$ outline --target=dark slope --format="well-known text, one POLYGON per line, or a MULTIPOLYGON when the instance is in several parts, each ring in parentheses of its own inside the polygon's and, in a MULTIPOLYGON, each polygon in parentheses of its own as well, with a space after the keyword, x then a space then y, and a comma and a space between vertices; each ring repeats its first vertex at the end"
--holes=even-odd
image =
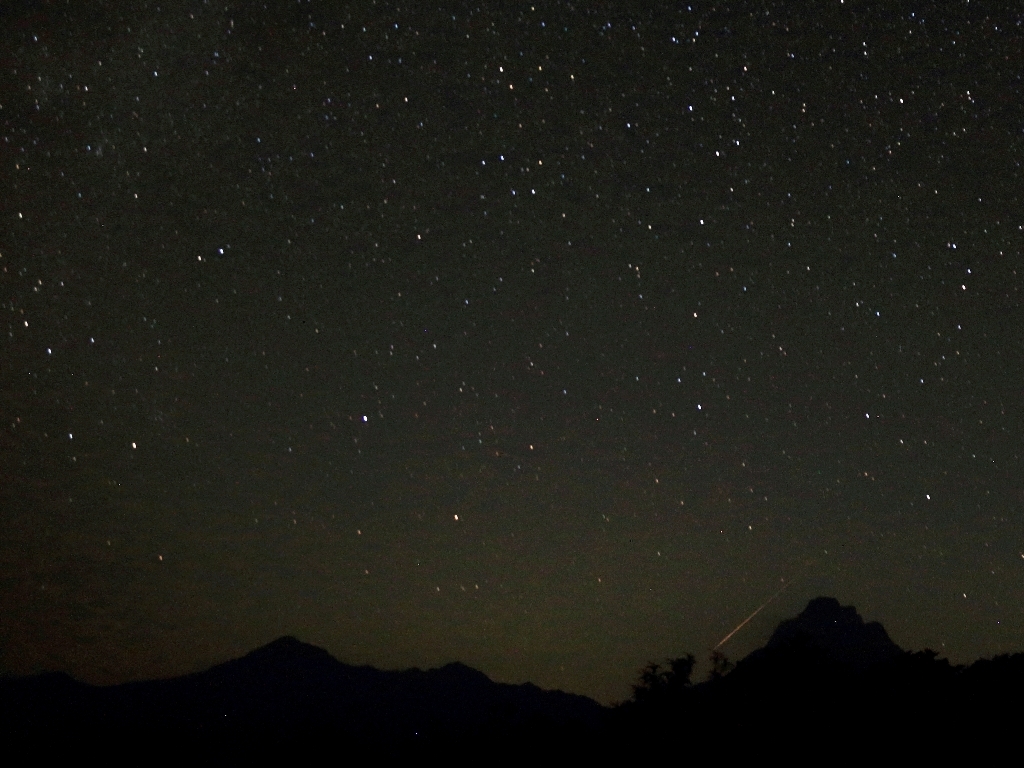
POLYGON ((592 735, 601 719, 602 707, 588 698, 533 686, 494 683, 484 674, 456 662, 435 670, 386 671, 343 664, 319 648, 286 636, 239 658, 189 676, 106 687, 87 686, 64 675, 44 675, 25 679, 0 681, 0 711, 4 731, 16 737, 58 737, 95 739, 132 737, 180 746, 217 743, 243 744, 257 751, 277 746, 314 748, 327 742, 348 750, 368 749, 392 753, 423 745, 461 745, 464 749, 481 739, 523 746, 534 741, 592 735))
POLYGON ((697 684, 665 674, 648 680, 637 697, 613 713, 622 743, 650 745, 650 753, 663 753, 664 742, 658 735, 680 730, 699 735, 701 744, 722 754, 757 756, 779 744, 789 744, 789 759, 799 762, 826 755, 843 759, 892 757, 891 749, 912 750, 917 755, 946 756, 993 745, 1015 743, 1024 711, 1024 653, 981 660, 967 666, 955 666, 932 651, 909 652, 897 647, 879 623, 865 622, 853 606, 842 606, 835 598, 821 597, 812 600, 798 616, 780 623, 765 646, 742 658, 728 674, 697 684))
POLYGON ((762 650, 751 655, 755 658, 764 653, 782 650, 795 646, 806 646, 818 652, 830 661, 862 672, 877 664, 893 660, 905 652, 891 640, 883 626, 877 622, 865 622, 854 606, 842 606, 834 597, 819 597, 812 600, 798 616, 780 623, 762 650))
POLYGON ((584 697, 525 685, 497 684, 478 671, 457 662, 434 670, 385 671, 343 664, 322 649, 287 637, 200 673, 172 679, 98 688, 57 673, 0 681, 0 734, 7 742, 78 751, 115 751, 128 757, 154 754, 260 758, 331 753, 339 758, 440 755, 469 757, 490 763, 549 758, 591 762, 634 761, 641 756, 678 758, 681 752, 703 755, 758 755, 765 745, 788 743, 801 755, 886 756, 894 744, 913 749, 918 756, 1012 742, 1024 712, 1024 653, 978 661, 969 666, 955 666, 930 651, 911 653, 898 648, 879 623, 865 622, 854 609, 830 598, 815 598, 797 617, 781 622, 765 646, 739 661, 731 672, 698 685, 690 682, 688 664, 646 678, 644 694, 611 711, 584 697))

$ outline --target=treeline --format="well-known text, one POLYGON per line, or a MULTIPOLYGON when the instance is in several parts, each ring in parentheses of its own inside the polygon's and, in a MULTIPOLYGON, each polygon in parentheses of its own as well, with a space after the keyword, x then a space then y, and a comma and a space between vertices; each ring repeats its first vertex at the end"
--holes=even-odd
POLYGON ((642 669, 631 699, 615 707, 609 716, 618 742, 636 749, 665 747, 664 734, 688 734, 694 748, 701 746, 753 752, 758 745, 787 744, 836 756, 836 748, 851 751, 890 749, 896 744, 932 753, 950 749, 980 749, 1020 743, 1024 725, 1024 652, 955 666, 934 651, 906 652, 863 669, 841 661, 806 639, 798 638, 783 645, 762 649, 734 665, 719 653, 712 654, 712 670, 706 681, 694 682, 695 657, 690 654, 642 669))
MULTIPOLYGON (((586 697, 497 683, 461 664, 428 671, 387 672, 342 664, 320 649, 286 638, 201 674, 97 689, 58 673, 21 679, 0 679, 0 740, 11 748, 32 748, 39 757, 97 754, 140 762, 154 756, 189 760, 198 755, 227 762, 310 759, 328 763, 405 758, 501 763, 541 760, 580 764, 678 764, 690 758, 705 762, 768 757, 796 762, 843 762, 855 757, 874 760, 902 750, 915 761, 968 757, 977 763, 995 748, 1019 750, 1024 713, 1024 653, 955 666, 932 651, 904 652, 892 644, 861 643, 881 631, 850 617, 840 642, 824 633, 803 634, 796 624, 783 625, 768 644, 735 664, 713 652, 708 677, 695 681, 696 658, 686 655, 642 668, 629 700, 605 709, 586 697)), ((819 626, 842 626, 841 614, 819 626)))

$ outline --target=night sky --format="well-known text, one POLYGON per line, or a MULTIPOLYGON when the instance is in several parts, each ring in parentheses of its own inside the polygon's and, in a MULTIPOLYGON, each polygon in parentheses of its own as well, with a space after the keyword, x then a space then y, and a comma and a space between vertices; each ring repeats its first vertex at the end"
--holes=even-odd
POLYGON ((105 683, 194 672, 290 633, 350 663, 427 668, 458 659, 494 677, 621 701, 646 661, 706 651, 785 584, 791 585, 722 649, 739 659, 819 593, 855 606, 907 649, 933 648, 956 663, 1024 648, 1024 78, 1024 16, 997 2, 630 2, 57 2, 4 2, 0 15, 0 672, 67 671, 88 682, 105 683))

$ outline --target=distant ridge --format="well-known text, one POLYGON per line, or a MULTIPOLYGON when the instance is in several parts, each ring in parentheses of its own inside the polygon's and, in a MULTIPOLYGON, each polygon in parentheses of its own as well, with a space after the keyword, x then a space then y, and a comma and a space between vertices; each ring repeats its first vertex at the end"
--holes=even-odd
POLYGON ((81 683, 61 672, 22 678, 0 678, 0 742, 61 749, 71 755, 116 752, 136 765, 140 755, 191 759, 196 755, 219 755, 229 762, 332 756, 340 761, 435 757, 498 764, 536 760, 631 764, 640 755, 677 760, 682 736, 701 743, 717 757, 749 748, 753 758, 782 737, 799 749, 825 754, 860 746, 867 760, 899 741, 919 751, 926 738, 944 758, 955 738, 974 749, 980 738, 1015 744, 1024 712, 1024 652, 957 667, 931 651, 909 652, 898 648, 878 622, 865 622, 855 608, 830 597, 817 597, 795 617, 780 622, 765 646, 744 657, 730 670, 724 664, 704 682, 692 683, 693 656, 673 660, 668 668, 652 665, 643 671, 633 700, 609 709, 581 695, 494 682, 483 673, 457 661, 436 669, 392 671, 344 664, 323 649, 288 636, 201 672, 171 679, 101 687, 81 683))
POLYGON ((201 674, 225 673, 232 670, 246 670, 265 673, 272 672, 289 674, 300 672, 328 674, 337 674, 348 666, 337 660, 324 649, 314 645, 303 642, 292 636, 283 636, 240 657, 215 666, 201 674))
POLYGON ((387 671, 340 662, 323 649, 288 635, 208 670, 167 680, 148 681, 105 687, 88 686, 60 673, 0 681, 0 734, 17 737, 122 738, 125 733, 179 744, 242 743, 249 745, 311 744, 341 740, 349 750, 371 749, 377 753, 397 754, 407 749, 457 744, 466 749, 478 739, 505 741, 523 746, 551 735, 594 734, 606 710, 595 701, 580 695, 543 690, 531 684, 516 685, 496 683, 481 672, 458 662, 433 670, 387 671))
POLYGON ((273 656, 292 657, 297 656, 333 658, 327 651, 317 646, 303 642, 291 635, 286 635, 275 640, 246 654, 244 658, 249 658, 259 656, 273 656))

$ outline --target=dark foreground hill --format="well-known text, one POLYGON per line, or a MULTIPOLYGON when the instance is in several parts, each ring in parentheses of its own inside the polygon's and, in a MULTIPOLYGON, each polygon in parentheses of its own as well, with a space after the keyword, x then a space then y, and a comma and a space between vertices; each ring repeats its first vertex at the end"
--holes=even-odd
POLYGON ((0 716, 7 736, 52 744, 56 741, 121 745, 132 741, 177 750, 243 744, 247 751, 263 754, 280 749, 290 752, 330 746, 346 755, 368 751, 381 755, 423 749, 468 749, 481 741, 512 750, 589 738, 596 730, 604 708, 587 697, 542 689, 531 684, 515 685, 495 683, 482 673, 456 662, 434 670, 387 671, 344 664, 319 648, 285 636, 242 657, 185 677, 104 687, 85 685, 61 673, 0 681, 0 716))
POLYGON ((931 756, 972 753, 1019 743, 1020 722, 1024 722, 1024 653, 981 660, 967 666, 955 666, 932 651, 908 652, 896 645, 878 622, 865 622, 852 606, 842 606, 833 597, 813 599, 799 616, 782 622, 765 645, 733 665, 722 665, 709 681, 694 684, 690 679, 693 657, 672 660, 664 669, 647 668, 632 700, 617 709, 613 716, 620 743, 665 744, 659 735, 676 729, 696 735, 705 749, 732 754, 760 755, 777 753, 783 743, 789 760, 802 763, 814 757, 848 761, 853 757, 879 759, 895 749, 931 756))
POLYGON ((784 744, 791 762, 854 756, 875 759, 898 747, 918 755, 948 756, 955 750, 972 752, 1015 743, 1024 714, 1024 653, 955 666, 930 651, 911 653, 896 646, 879 623, 865 622, 854 609, 831 598, 816 598, 795 618, 782 622, 764 646, 732 666, 719 657, 714 674, 706 682, 692 682, 693 656, 644 669, 632 700, 610 710, 583 696, 524 685, 500 684, 457 662, 435 670, 388 671, 345 665, 323 650, 288 637, 203 672, 173 679, 95 688, 58 673, 0 681, 0 743, 86 753, 114 754, 144 762, 167 756, 235 761, 329 754, 333 763, 401 756, 438 756, 496 764, 527 760, 620 763, 649 758, 779 755, 784 744))

